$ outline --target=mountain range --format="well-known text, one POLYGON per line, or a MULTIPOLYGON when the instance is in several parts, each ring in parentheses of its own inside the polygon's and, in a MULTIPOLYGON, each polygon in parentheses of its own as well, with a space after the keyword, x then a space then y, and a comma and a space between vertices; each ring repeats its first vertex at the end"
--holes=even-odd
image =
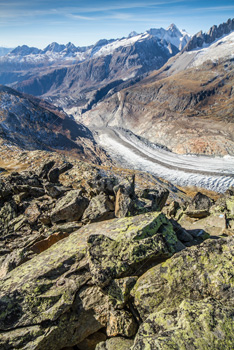
POLYGON ((152 29, 142 34, 132 32, 129 37, 116 40, 102 40, 92 47, 84 48, 53 43, 43 50, 21 46, 1 58, 1 81, 12 86, 0 86, 0 350, 180 350, 232 350, 234 342, 233 305, 234 285, 234 19, 212 28, 206 33, 199 32, 188 41, 188 35, 173 25, 166 29, 152 29))
MULTIPOLYGON (((105 127, 120 127, 130 131, 154 144, 179 154, 234 155, 233 92, 234 19, 230 20, 225 23, 213 27, 206 33, 199 32, 191 38, 185 31, 181 31, 173 24, 166 29, 151 29, 142 34, 130 33, 128 37, 114 40, 102 39, 92 46, 79 48, 70 43, 63 45, 52 43, 42 50, 33 47, 19 46, 6 55, 0 58, 0 82, 16 89, 21 93, 34 95, 65 109, 66 112, 93 130, 105 127)), ((95 142, 91 132, 86 129, 84 140, 90 140, 93 151, 95 142)), ((28 148, 30 143, 39 145, 37 137, 32 136, 26 143, 28 148)), ((33 97, 18 95, 22 105, 26 99, 31 103, 33 97)), ((2 86, 2 94, 17 95, 13 90, 5 90, 2 86)), ((32 130, 29 120, 25 123, 21 119, 21 125, 27 125, 27 130, 32 130)), ((22 129, 18 125, 21 135, 18 140, 21 147, 25 147, 22 143, 22 129)), ((10 98, 14 112, 15 110, 15 100, 10 98)), ((67 133, 71 133, 73 126, 69 125, 67 133)), ((60 141, 54 143, 58 149, 60 141)), ((38 99, 37 106, 42 106, 38 99)), ((45 128, 43 122, 39 127, 45 128)), ((24 118, 22 112, 19 118, 24 118)), ((81 136, 77 130, 77 137, 81 136)))
POLYGON ((164 66, 133 85, 124 89, 95 105, 91 110, 84 113, 78 119, 90 127, 120 127, 128 129, 154 143, 164 146, 176 153, 188 154, 225 155, 234 155, 234 116, 233 112, 234 98, 234 54, 234 20, 230 20, 219 27, 214 27, 206 34, 199 33, 192 38, 181 52, 169 59, 164 66), (203 44, 198 40, 203 37, 203 44))
POLYGON ((66 45, 60 45, 57 43, 52 43, 42 50, 24 45, 16 48, 8 54, 0 58, 0 83, 15 88, 19 91, 29 93, 39 97, 43 97, 49 101, 63 107, 80 106, 86 108, 92 104, 97 100, 96 94, 98 89, 105 88, 98 94, 102 96, 110 90, 119 86, 119 89, 126 85, 126 80, 131 84, 131 80, 148 73, 149 72, 162 67, 168 59, 176 54, 184 47, 191 37, 185 31, 181 31, 173 24, 165 30, 164 28, 156 29, 151 29, 142 34, 132 33, 126 38, 108 40, 104 39, 100 40, 94 45, 86 47, 77 47, 70 43, 66 45))

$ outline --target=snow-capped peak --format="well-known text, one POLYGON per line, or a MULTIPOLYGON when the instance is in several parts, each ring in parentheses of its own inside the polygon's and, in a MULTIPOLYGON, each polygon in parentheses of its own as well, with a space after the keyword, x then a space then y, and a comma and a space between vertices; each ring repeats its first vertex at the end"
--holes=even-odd
POLYGON ((174 45, 175 46, 180 50, 184 48, 184 47, 190 39, 191 37, 187 32, 183 30, 184 31, 179 30, 175 24, 171 24, 166 30, 163 28, 158 29, 152 28, 146 32, 149 33, 149 34, 167 42, 174 45))

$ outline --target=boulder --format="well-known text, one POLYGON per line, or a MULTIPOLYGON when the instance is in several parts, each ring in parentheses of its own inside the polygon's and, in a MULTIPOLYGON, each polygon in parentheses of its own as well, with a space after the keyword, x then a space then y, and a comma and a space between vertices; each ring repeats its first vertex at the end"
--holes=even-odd
POLYGON ((198 218, 202 218, 205 217, 209 215, 209 211, 214 202, 212 199, 205 195, 199 192, 194 196, 194 197, 191 204, 187 208, 185 213, 190 217, 198 218))
POLYGON ((157 211, 161 211, 165 204, 167 200, 169 195, 169 191, 163 187, 161 186, 156 187, 158 188, 146 188, 137 193, 140 198, 148 199, 151 200, 151 205, 152 209, 151 210, 157 211))
POLYGON ((59 178, 60 172, 58 168, 56 167, 57 168, 53 168, 48 172, 47 177, 48 181, 53 183, 57 183, 59 182, 59 178))
POLYGON ((70 188, 69 188, 56 184, 58 185, 53 184, 49 182, 44 184, 44 188, 46 192, 46 194, 53 198, 57 198, 61 197, 67 192, 72 189, 70 188))
POLYGON ((52 222, 55 222, 66 221, 66 222, 79 220, 82 216, 89 203, 88 199, 82 196, 80 190, 72 190, 68 192, 57 202, 56 207, 52 210, 51 214, 51 218, 52 222))
POLYGON ((128 339, 121 337, 116 337, 108 339, 104 342, 99 343, 96 347, 95 350, 130 350, 131 346, 132 346, 134 341, 130 339, 128 339))
POLYGON ((32 202, 27 208, 24 213, 24 215, 29 223, 32 224, 33 224, 37 221, 41 214, 41 212, 39 208, 37 203, 36 202, 32 202))
POLYGON ((81 343, 77 344, 78 349, 81 350, 95 350, 98 343, 105 341, 107 337, 106 336, 104 333, 100 332, 95 332, 97 333, 92 334, 82 341, 81 343))
POLYGON ((115 211, 115 216, 119 218, 127 216, 130 216, 132 213, 132 199, 128 196, 130 195, 126 194, 124 188, 120 187, 117 192, 116 194, 115 211))
POLYGON ((152 313, 169 307, 174 308, 178 307, 183 300, 189 298, 193 300, 202 300, 209 297, 234 306, 234 282, 232 277, 234 274, 234 237, 222 238, 224 239, 207 240, 199 246, 194 246, 186 249, 176 254, 165 262, 152 268, 139 278, 131 293, 134 298, 135 306, 140 314, 143 321, 152 313))
POLYGON ((94 180, 90 181, 88 181, 88 184, 92 190, 96 195, 102 192, 108 195, 114 195, 114 190, 115 186, 117 186, 119 182, 117 178, 115 177, 101 177, 99 174, 94 180))
POLYGON ((166 308, 158 312, 152 313, 144 322, 140 327, 131 350, 138 350, 146 349, 159 350, 169 350, 173 349, 178 350, 182 349, 189 350, 211 349, 218 350, 233 349, 234 334, 233 311, 233 307, 226 305, 213 299, 208 299, 196 301, 187 299, 183 301, 176 309, 170 309, 166 308))
POLYGON ((118 185, 114 187, 114 191, 116 195, 115 210, 115 216, 119 218, 129 216, 133 214, 134 208, 133 201, 135 194, 135 176, 130 176, 121 181, 118 185))
POLYGON ((109 196, 104 193, 100 193, 100 194, 92 198, 88 206, 83 215, 82 220, 84 222, 94 222, 106 220, 114 218, 114 203, 110 200, 109 196))
POLYGON ((43 163, 38 171, 38 176, 43 179, 47 179, 47 176, 49 172, 53 167, 55 165, 55 161, 53 160, 51 160, 51 161, 43 163))
POLYGON ((105 225, 105 229, 111 229, 112 234, 110 236, 107 231, 103 234, 91 234, 88 239, 88 248, 89 264, 93 282, 97 285, 104 287, 108 285, 113 279, 132 275, 138 275, 142 273, 145 263, 160 262, 168 258, 178 251, 186 247, 178 240, 168 219, 161 213, 155 212, 139 215, 134 217, 126 218, 119 220, 111 220, 105 225))
MULTIPOLYGON (((0 297, 0 348, 7 350, 18 349, 59 350, 65 347, 74 346, 80 343, 89 336, 105 327, 109 334, 114 335, 133 336, 136 331, 135 320, 128 308, 119 310, 114 308, 113 298, 100 288, 97 274, 100 269, 103 274, 102 280, 111 281, 108 275, 124 278, 134 271, 138 274, 144 264, 154 261, 163 260, 177 251, 179 242, 169 222, 163 214, 152 213, 131 218, 115 219, 85 226, 53 245, 42 253, 12 270, 1 282, 0 297), (111 271, 108 266, 108 259, 102 263, 94 261, 91 246, 94 241, 94 237, 103 237, 103 233, 111 242, 116 241, 116 247, 122 242, 119 248, 125 250, 115 262, 116 270, 111 271)), ((101 245, 98 250, 98 241, 93 247, 97 251, 101 248, 103 256, 110 256, 109 246, 101 245)), ((128 283, 128 294, 134 284, 128 283)))

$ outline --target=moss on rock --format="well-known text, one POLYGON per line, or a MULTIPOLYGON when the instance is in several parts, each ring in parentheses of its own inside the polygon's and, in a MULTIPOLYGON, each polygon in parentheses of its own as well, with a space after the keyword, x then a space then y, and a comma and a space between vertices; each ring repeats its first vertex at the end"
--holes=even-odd
POLYGON ((215 350, 224 350, 233 348, 234 336, 233 307, 223 305, 223 304, 212 299, 200 301, 184 300, 177 309, 170 309, 166 308, 158 312, 151 314, 140 327, 133 346, 131 349, 138 350, 146 349, 153 350, 206 350, 210 349, 215 350))
POLYGON ((142 318, 145 319, 153 312, 158 311, 166 307, 177 307, 184 299, 189 298, 196 300, 201 300, 208 297, 233 303, 234 293, 234 238, 230 237, 216 240, 208 240, 199 246, 188 248, 176 254, 165 262, 152 268, 139 278, 131 293, 135 300, 135 305, 140 313, 142 318))

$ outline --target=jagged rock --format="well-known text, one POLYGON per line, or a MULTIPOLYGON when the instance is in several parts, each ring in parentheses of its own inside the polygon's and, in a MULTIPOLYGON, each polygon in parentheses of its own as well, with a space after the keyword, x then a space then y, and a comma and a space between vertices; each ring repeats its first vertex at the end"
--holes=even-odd
POLYGON ((37 203, 33 202, 35 203, 30 204, 25 211, 24 214, 30 224, 34 224, 37 221, 41 214, 41 212, 37 204, 37 203))
POLYGON ((47 194, 53 198, 58 198, 62 196, 71 189, 60 185, 60 186, 52 184, 53 183, 45 183, 44 186, 46 193, 47 194))
POLYGON ((175 217, 176 215, 177 210, 178 212, 179 207, 180 207, 178 202, 176 201, 172 201, 168 207, 167 206, 166 213, 168 217, 175 217))
POLYGON ((123 310, 118 310, 114 311, 111 311, 108 316, 108 320, 106 332, 108 337, 120 336, 131 337, 135 335, 138 327, 135 321, 133 316, 130 312, 123 310))
POLYGON ((169 191, 167 189, 158 186, 158 188, 154 189, 149 189, 147 188, 143 190, 139 193, 139 196, 142 198, 149 199, 152 201, 151 205, 152 209, 151 210, 157 211, 161 211, 165 204, 167 200, 169 195, 169 191))
POLYGON ((9 201, 4 204, 0 211, 0 232, 6 230, 6 231, 8 230, 8 226, 11 220, 15 218, 17 215, 17 207, 15 202, 13 201, 9 201))
POLYGON ((115 337, 109 339, 104 342, 99 343, 95 349, 96 350, 129 350, 133 344, 133 340, 120 337, 115 337))
POLYGON ((115 210, 115 216, 119 218, 127 216, 130 216, 133 212, 134 208, 133 201, 135 194, 135 176, 129 176, 122 180, 119 184, 114 187, 114 191, 116 195, 115 210))
POLYGON ((227 19, 229 20, 225 23, 220 24, 218 27, 216 25, 212 26, 208 32, 204 33, 201 31, 193 36, 192 38, 187 44, 184 49, 184 51, 190 51, 198 47, 200 48, 204 44, 209 44, 213 42, 217 39, 222 37, 222 35, 227 34, 234 30, 234 19, 227 19))
POLYGON ((59 182, 59 178, 60 172, 58 168, 52 168, 48 173, 47 177, 49 181, 50 182, 54 183, 58 183, 59 182))
POLYGON ((193 223, 190 227, 194 230, 198 230, 202 228, 202 230, 211 235, 218 236, 224 234, 227 228, 227 224, 226 215, 224 214, 214 214, 207 217, 197 221, 193 223))
POLYGON ((188 207, 185 213, 190 217, 198 218, 202 218, 207 216, 209 215, 209 211, 213 203, 214 203, 212 199, 211 199, 207 196, 199 192, 194 196, 194 197, 191 204, 188 207))
POLYGON ((72 190, 65 194, 65 196, 60 199, 51 213, 51 218, 52 222, 67 221, 73 221, 77 220, 78 221, 82 216, 89 203, 88 199, 82 196, 80 190, 72 190))
POLYGON ((12 270, 23 263, 28 260, 26 257, 25 253, 25 249, 15 249, 15 250, 6 256, 6 259, 5 257, 1 259, 0 260, 0 279, 2 279, 4 277, 12 270))
POLYGON ((135 175, 130 176, 126 177, 116 185, 113 189, 116 195, 119 190, 120 189, 121 189, 123 193, 124 193, 132 198, 135 194, 135 175))
POLYGON ((100 193, 100 194, 92 198, 89 204, 89 205, 85 211, 82 218, 82 221, 87 222, 93 222, 106 220, 114 218, 114 203, 110 200, 109 196, 103 193, 100 193))
POLYGON ((53 167, 55 165, 55 161, 53 160, 48 162, 47 162, 43 164, 42 165, 38 172, 38 176, 41 178, 46 179, 49 172, 53 167))
MULTIPOLYGON (((118 312, 113 309, 113 304, 108 295, 92 282, 95 278, 99 282, 93 272, 98 271, 95 262, 90 260, 90 242, 87 246, 87 238, 92 237, 99 237, 100 232, 105 233, 107 238, 112 237, 111 241, 122 240, 128 246, 130 242, 134 248, 144 247, 143 251, 130 248, 131 254, 122 254, 122 268, 116 267, 119 275, 131 273, 132 268, 140 270, 138 263, 151 262, 155 259, 164 259, 174 253, 178 248, 178 241, 169 222, 164 215, 157 213, 152 213, 130 218, 116 219, 88 225, 73 233, 37 256, 14 269, 1 281, 0 300, 0 327, 1 331, 0 348, 7 350, 24 348, 42 350, 56 350, 75 345, 80 343, 90 335, 108 326, 110 311, 115 319, 112 326, 109 322, 109 333, 116 332, 127 334, 134 334, 135 328, 133 320, 129 314, 128 322, 124 315, 127 310, 122 310, 118 312), (89 255, 85 254, 89 248, 89 255)), ((109 248, 102 246, 102 250, 106 248, 108 256, 109 248)), ((103 261, 103 267, 108 272, 107 267, 103 261)), ((115 261, 116 265, 120 264, 121 260, 115 261)))
POLYGON ((119 218, 127 216, 130 216, 132 211, 132 200, 129 196, 129 195, 125 193, 124 189, 120 187, 117 192, 116 196, 115 211, 115 216, 119 218))
POLYGON ((178 350, 182 349, 189 350, 211 349, 218 350, 232 349, 234 340, 233 307, 211 299, 206 299, 202 301, 185 300, 179 305, 177 309, 170 309, 166 308, 158 312, 151 314, 140 327, 131 350, 140 350, 144 349, 155 350, 169 350, 173 349, 178 350))
POLYGON ((208 240, 198 246, 190 247, 180 252, 161 264, 152 268, 139 278, 131 293, 135 300, 135 304, 143 320, 144 320, 152 313, 168 307, 175 308, 185 299, 189 298, 193 300, 202 300, 209 297, 216 299, 224 303, 233 304, 234 288, 231 276, 234 276, 234 237, 224 239, 208 240))
POLYGON ((103 287, 108 285, 112 279, 123 277, 127 275, 138 275, 141 271, 141 267, 144 262, 161 261, 166 259, 185 246, 178 240, 168 219, 163 214, 155 212, 119 220, 115 219, 111 221, 106 225, 106 230, 109 226, 112 230, 112 235, 96 234, 91 234, 88 239, 88 245, 89 263, 94 283, 103 287), (113 230, 116 234, 113 235, 113 230))
POLYGON ((77 344, 78 349, 81 350, 95 350, 97 344, 106 340, 106 336, 104 333, 100 332, 95 332, 97 333, 92 334, 82 341, 81 343, 77 344))
POLYGON ((93 190, 96 194, 98 194, 102 192, 108 195, 114 195, 114 189, 117 185, 119 181, 118 180, 116 177, 102 177, 98 176, 94 181, 89 181, 88 184, 93 190))
POLYGON ((108 292, 108 295, 114 306, 118 308, 118 309, 122 309, 126 304, 127 303, 130 296, 130 292, 131 290, 134 286, 136 282, 138 277, 130 276, 132 277, 127 277, 113 280, 108 287, 104 289, 107 294, 108 292))

